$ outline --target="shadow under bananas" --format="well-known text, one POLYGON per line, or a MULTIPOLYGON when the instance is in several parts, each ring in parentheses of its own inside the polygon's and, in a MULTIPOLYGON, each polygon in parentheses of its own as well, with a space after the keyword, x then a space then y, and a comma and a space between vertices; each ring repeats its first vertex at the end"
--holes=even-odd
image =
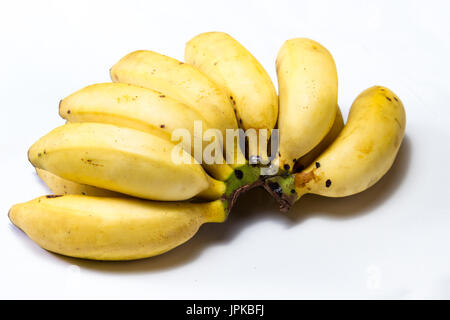
POLYGON ((193 262, 206 250, 214 248, 215 243, 219 245, 231 241, 245 228, 255 222, 268 219, 291 227, 311 217, 321 216, 332 219, 348 219, 370 213, 375 208, 394 195, 407 173, 409 168, 411 151, 411 141, 405 136, 397 157, 391 169, 379 182, 367 190, 356 195, 343 198, 329 198, 313 195, 306 195, 295 204, 287 214, 279 213, 278 204, 261 188, 251 190, 240 197, 225 223, 218 224, 214 223, 203 225, 194 237, 182 245, 164 254, 142 260, 115 262, 93 261, 73 258, 51 253, 54 257, 68 263, 77 265, 83 268, 103 272, 118 273, 139 272, 143 273, 162 272, 193 262))

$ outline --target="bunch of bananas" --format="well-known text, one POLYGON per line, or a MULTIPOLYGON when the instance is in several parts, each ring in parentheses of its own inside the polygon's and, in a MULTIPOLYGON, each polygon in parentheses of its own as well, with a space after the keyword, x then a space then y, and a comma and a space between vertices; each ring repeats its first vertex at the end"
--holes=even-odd
POLYGON ((128 260, 150 257, 168 251, 190 239, 205 222, 224 222, 239 194, 253 187, 262 186, 279 201, 281 210, 288 210, 303 194, 314 193, 331 197, 343 197, 363 191, 378 181, 391 167, 403 138, 405 127, 405 111, 399 98, 387 88, 376 86, 363 91, 353 103, 346 126, 337 103, 337 70, 331 54, 321 44, 308 39, 298 38, 286 41, 280 50, 276 62, 279 90, 279 98, 268 74, 252 54, 228 34, 217 32, 199 34, 186 44, 185 63, 151 51, 135 51, 122 58, 109 70, 113 82, 90 85, 72 94, 60 102, 59 113, 67 122, 38 140, 29 150, 28 157, 42 179, 54 193, 12 207, 9 213, 11 221, 42 247, 50 251, 74 257, 101 260, 128 260), (221 138, 238 128, 257 131, 258 139, 247 141, 247 149, 236 143, 232 147, 221 138), (267 143, 275 127, 279 130, 279 146, 270 164, 263 161, 267 159, 267 143), (213 161, 202 161, 202 157, 210 146, 203 146, 208 138, 214 146, 213 161), (176 145, 173 139, 181 128, 191 137, 176 145), (279 175, 261 175, 260 167, 278 167, 279 175), (184 161, 174 161, 173 154, 179 154, 184 161), (259 166, 253 162, 255 157, 260 160, 259 166), (194 146, 200 144, 200 153, 194 146))

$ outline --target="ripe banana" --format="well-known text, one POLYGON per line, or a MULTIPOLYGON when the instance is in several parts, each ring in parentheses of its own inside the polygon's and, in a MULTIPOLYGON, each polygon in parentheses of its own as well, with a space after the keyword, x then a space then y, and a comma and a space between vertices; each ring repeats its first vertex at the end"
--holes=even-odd
POLYGON ((351 108, 347 123, 337 138, 322 155, 317 158, 314 163, 301 172, 286 178, 278 177, 269 179, 266 183, 265 187, 280 200, 281 207, 288 208, 290 204, 299 199, 303 194, 310 193, 331 197, 343 197, 358 193, 368 188, 377 182, 389 169, 394 161, 404 135, 406 120, 405 110, 401 101, 393 92, 384 87, 374 86, 362 92, 356 99, 351 108))
MULTIPOLYGON (((159 54, 155 52, 142 50, 133 52, 125 56, 110 69, 111 79, 115 82, 127 83, 152 89, 171 97, 189 106, 203 116, 208 123, 208 127, 220 130, 224 138, 227 129, 238 129, 238 124, 233 109, 233 107, 227 95, 211 80, 205 75, 197 69, 190 65, 164 55, 159 54)), ((245 164, 245 158, 240 152, 237 158, 238 164, 245 164)))
POLYGON ((336 115, 337 105, 337 93, 338 83, 336 66, 332 56, 321 44, 309 39, 297 38, 286 41, 279 51, 276 63, 279 88, 279 113, 278 126, 280 139, 279 152, 279 158, 274 162, 285 171, 291 171, 295 161, 313 149, 325 136, 332 126, 336 115))
MULTIPOLYGON (((277 121, 278 111, 278 97, 274 86, 268 74, 255 57, 236 40, 226 33, 220 32, 208 32, 197 35, 186 44, 185 51, 185 61, 202 71, 226 92, 235 106, 240 126, 245 129, 266 129, 268 138, 277 121)), ((259 154, 256 144, 249 144, 249 156, 259 154)))
POLYGON ((344 123, 343 119, 342 114, 338 106, 336 116, 332 127, 325 137, 323 138, 321 142, 305 155, 298 159, 296 161, 294 165, 293 172, 299 172, 303 170, 311 164, 316 158, 320 156, 337 137, 344 127, 344 123))
POLYGON ((227 216, 226 204, 219 200, 206 203, 192 203, 180 202, 176 203, 147 201, 130 198, 112 198, 71 195, 64 196, 44 196, 25 203, 14 205, 9 212, 9 217, 13 224, 22 230, 34 241, 44 249, 67 256, 98 260, 129 260, 145 258, 164 253, 189 240, 197 231, 201 225, 207 222, 223 222, 227 216))
POLYGON ((69 180, 64 179, 45 170, 40 169, 36 167, 36 171, 38 175, 46 184, 52 192, 56 195, 67 195, 65 194, 82 195, 96 196, 107 197, 117 197, 122 195, 112 191, 74 182, 69 180))
POLYGON ((65 179, 146 199, 168 201, 189 199, 196 196, 207 199, 217 199, 225 193, 227 184, 209 177, 198 163, 188 154, 180 148, 174 152, 190 163, 172 161, 172 152, 175 146, 166 140, 137 130, 98 123, 69 123, 53 130, 34 144, 30 149, 28 154, 30 162, 36 167, 50 172, 65 179))
MULTIPOLYGON (((88 86, 68 96, 60 102, 59 111, 60 116, 71 122, 92 122, 107 123, 143 131, 159 137, 166 140, 171 141, 173 131, 182 128, 188 130, 192 138, 188 141, 182 141, 184 150, 195 156, 193 140, 202 141, 203 134, 208 129, 206 121, 199 113, 188 106, 177 101, 156 91, 145 88, 123 83, 101 83, 88 86), (202 122, 202 131, 194 132, 194 121, 202 122)), ((203 162, 204 168, 215 178, 223 181, 229 178, 234 170, 226 164, 221 155, 216 156, 221 158, 223 164, 207 164, 203 162)), ((201 163, 202 159, 197 158, 201 163)))

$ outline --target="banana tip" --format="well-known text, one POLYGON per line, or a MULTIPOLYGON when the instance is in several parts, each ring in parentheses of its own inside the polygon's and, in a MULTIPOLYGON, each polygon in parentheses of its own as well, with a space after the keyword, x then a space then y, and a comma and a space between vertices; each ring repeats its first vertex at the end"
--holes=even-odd
POLYGON ((14 206, 10 208, 8 212, 8 218, 13 225, 17 227, 17 226, 13 218, 13 210, 14 206))

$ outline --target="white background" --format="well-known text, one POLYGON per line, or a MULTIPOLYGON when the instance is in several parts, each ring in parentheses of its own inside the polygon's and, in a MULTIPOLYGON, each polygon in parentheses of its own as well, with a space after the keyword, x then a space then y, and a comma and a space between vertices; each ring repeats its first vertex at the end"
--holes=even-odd
POLYGON ((447 1, 192 1, 2 1, 0 7, 0 111, 1 186, 0 218, 0 298, 253 298, 257 299, 302 298, 450 298, 450 151, 449 60, 450 54, 450 8, 447 1), (372 188, 356 196, 339 199, 305 196, 288 215, 278 213, 275 203, 262 191, 254 191, 242 197, 225 224, 204 225, 193 240, 166 254, 143 261, 111 263, 85 261, 55 255, 40 248, 9 222, 7 212, 12 204, 29 200, 48 192, 27 160, 27 149, 35 140, 63 122, 56 112, 61 98, 89 84, 108 81, 108 69, 126 53, 139 49, 151 49, 182 60, 185 41, 204 31, 225 31, 235 37, 257 57, 276 82, 274 63, 279 48, 287 38, 309 37, 324 44, 334 55, 339 75, 339 103, 345 116, 353 100, 363 89, 376 84, 388 86, 403 100, 407 114, 406 136, 394 166, 386 176, 372 188))

